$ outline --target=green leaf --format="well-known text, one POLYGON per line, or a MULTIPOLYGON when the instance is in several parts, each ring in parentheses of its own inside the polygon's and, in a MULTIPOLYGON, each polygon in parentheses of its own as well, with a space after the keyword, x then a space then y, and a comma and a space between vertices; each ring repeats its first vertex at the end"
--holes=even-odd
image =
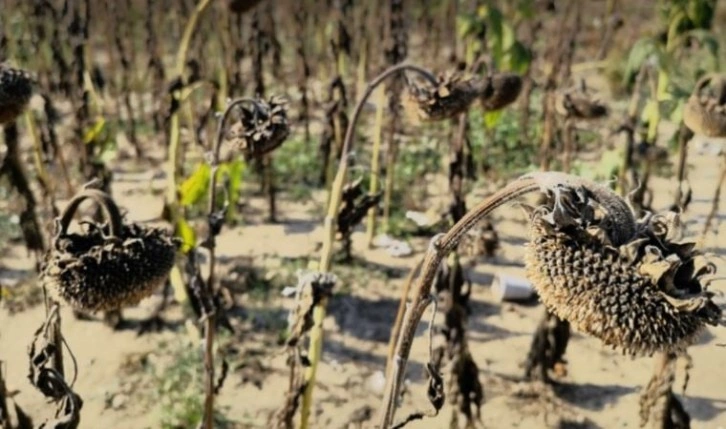
POLYGON ((182 244, 181 248, 182 252, 187 253, 196 246, 196 232, 189 224, 185 219, 181 218, 177 223, 177 236, 182 240, 182 244))
POLYGON ((507 53, 509 70, 521 75, 525 74, 530 65, 532 58, 532 53, 526 46, 519 41, 515 41, 509 49, 507 53))
POLYGON ((648 58, 658 53, 659 48, 654 39, 650 38, 642 38, 635 42, 628 55, 624 76, 624 83, 628 84, 632 81, 648 58))
POLYGON ((489 42, 489 46, 492 51, 493 58, 496 64, 501 64, 503 59, 505 30, 504 17, 499 9, 489 6, 481 6, 478 11, 480 17, 485 19, 488 24, 487 29, 487 38, 489 42))
POLYGON ((84 132, 83 139, 84 144, 89 144, 97 140, 97 139, 101 134, 104 130, 106 125, 106 120, 102 117, 98 117, 95 123, 89 129, 84 132))
POLYGON ((700 29, 710 28, 712 24, 715 12, 716 4, 716 0, 689 0, 687 6, 687 14, 689 19, 696 28, 702 28, 700 29))
POLYGON ((245 164, 242 160, 238 159, 228 164, 228 176, 230 181, 229 190, 230 197, 230 202, 232 205, 236 204, 239 198, 240 191, 242 183, 242 179, 245 168, 245 164))
POLYGON ((659 110, 659 103, 651 99, 646 104, 642 111, 641 117, 641 121, 649 123, 654 120, 658 120, 659 113, 658 108, 659 110))
POLYGON ((208 191, 211 169, 209 165, 202 162, 197 167, 190 177, 187 178, 181 185, 179 190, 180 194, 180 204, 183 206, 191 206, 202 200, 208 191))
POLYGON ((609 180, 616 176, 622 163, 622 153, 619 149, 614 149, 603 152, 601 156, 600 161, 595 170, 597 175, 591 179, 596 179, 609 180))
POLYGON ((685 98, 678 99, 673 108, 668 116, 670 121, 677 124, 680 123, 683 117, 683 112, 686 102, 685 98))
POLYGON ((483 116, 485 128, 488 130, 494 129, 500 121, 502 114, 502 110, 498 110, 494 111, 489 111, 484 113, 483 116))

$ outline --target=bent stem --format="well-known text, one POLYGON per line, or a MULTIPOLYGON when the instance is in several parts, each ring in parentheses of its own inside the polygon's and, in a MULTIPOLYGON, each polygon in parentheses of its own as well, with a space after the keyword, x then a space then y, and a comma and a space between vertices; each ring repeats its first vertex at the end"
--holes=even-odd
POLYGON ((93 200, 101 209, 107 221, 109 222, 111 237, 120 238, 122 235, 122 218, 119 210, 116 204, 108 194, 99 190, 93 189, 85 189, 77 194, 68 204, 58 219, 58 224, 57 235, 65 235, 72 219, 81 203, 87 199, 93 200))
MULTIPOLYGON (((416 72, 433 84, 437 83, 435 77, 428 71, 420 67, 408 64, 400 64, 387 69, 370 82, 356 105, 345 135, 338 167, 330 192, 328 210, 324 222, 324 236, 320 262, 317 270, 322 273, 330 272, 335 237, 337 218, 341 203, 343 188, 348 168, 348 154, 352 145, 354 132, 361 113, 366 102, 375 89, 379 85, 389 77, 399 72, 407 71, 416 72)), ((323 341, 323 329, 322 325, 326 315, 327 298, 323 298, 313 310, 313 326, 310 332, 310 341, 308 355, 310 366, 306 368, 304 376, 305 390, 302 403, 300 429, 307 429, 312 403, 312 397, 318 365, 321 358, 323 341)))
POLYGON ((396 399, 405 374, 405 369, 417 327, 431 300, 431 288, 437 270, 441 262, 456 246, 461 238, 465 234, 481 220, 495 209, 525 194, 538 190, 541 186, 535 178, 529 177, 523 177, 511 183, 482 202, 469 212, 446 233, 438 235, 433 238, 425 256, 415 290, 415 296, 404 317, 403 327, 398 341, 390 375, 386 380, 379 427, 383 429, 390 427, 393 421, 396 407, 396 399))
POLYGON ((398 338, 400 333, 409 293, 412 284, 415 277, 420 270, 423 260, 421 258, 414 267, 410 271, 401 290, 401 296, 396 316, 389 340, 388 350, 386 364, 386 379, 388 379, 392 367, 392 363, 398 338))
MULTIPOLYGON (((209 253, 209 272, 206 283, 206 293, 209 298, 214 296, 215 269, 216 255, 215 249, 216 245, 216 227, 212 224, 217 220, 216 211, 217 200, 216 193, 220 152, 224 134, 224 126, 235 107, 244 103, 256 103, 252 98, 240 98, 229 104, 219 122, 211 162, 211 173, 209 191, 208 219, 209 225, 209 236, 205 243, 209 253)), ((212 429, 214 425, 213 417, 214 413, 215 383, 214 354, 214 345, 216 322, 216 309, 204 317, 204 343, 205 395, 202 429, 212 429)))

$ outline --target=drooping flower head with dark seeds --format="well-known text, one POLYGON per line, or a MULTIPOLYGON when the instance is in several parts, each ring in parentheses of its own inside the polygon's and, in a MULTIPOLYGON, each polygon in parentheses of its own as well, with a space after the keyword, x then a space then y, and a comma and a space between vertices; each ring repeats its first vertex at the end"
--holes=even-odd
POLYGON ((557 113, 565 117, 573 118, 581 120, 591 120, 603 118, 609 114, 608 107, 600 101, 592 97, 584 81, 582 81, 580 85, 576 88, 563 91, 557 94, 555 106, 557 113))
POLYGON ((153 228, 123 221, 115 204, 108 195, 100 191, 88 189, 81 192, 72 200, 57 222, 58 230, 41 268, 40 281, 74 308, 91 312, 112 310, 136 304, 164 283, 173 265, 179 242, 168 232, 160 228, 153 228), (108 221, 104 224, 86 223, 84 232, 76 233, 67 232, 69 225, 81 202, 87 199, 95 201, 102 209, 108 221))
POLYGON ((516 74, 507 72, 495 73, 486 77, 481 83, 479 98, 482 106, 485 110, 490 111, 499 110, 513 103, 518 97, 522 88, 522 80, 520 76, 516 74))
MULTIPOLYGON (((641 219, 616 219, 608 209, 608 202, 593 197, 592 192, 584 187, 573 188, 564 186, 550 191, 550 204, 530 210, 531 238, 525 257, 527 274, 547 308, 577 328, 629 354, 651 354, 657 351, 680 351, 695 341, 705 326, 722 324, 722 310, 713 302, 704 277, 714 271, 714 266, 706 262, 693 243, 683 243, 676 240, 679 222, 677 215, 649 215, 641 219)), ((622 199, 614 193, 610 196, 612 203, 622 199)))
POLYGON ((21 114, 26 107, 31 97, 33 90, 32 86, 33 80, 30 74, 26 71, 10 67, 0 63, 0 125, 13 121, 17 116, 21 114))
POLYGON ((726 76, 721 76, 707 75, 700 79, 684 107, 683 118, 685 125, 695 133, 704 135, 708 137, 726 137, 726 76), (710 85, 714 91, 710 94, 704 90, 710 85))
POLYGON ((243 14, 249 11, 254 8, 258 4, 263 0, 228 0, 228 6, 231 12, 237 14, 243 14))
POLYGON ((225 136, 228 142, 243 154, 246 159, 258 158, 272 151, 280 146, 290 134, 290 127, 287 116, 287 100, 281 97, 273 96, 267 101, 257 99, 250 103, 245 104, 239 108, 239 119, 231 125, 225 136))
POLYGON ((421 85, 414 82, 408 82, 407 90, 403 97, 402 102, 408 117, 415 122, 430 122, 453 118, 469 109, 478 96, 478 87, 474 78, 464 79, 459 74, 439 75, 435 86, 427 82, 421 85))

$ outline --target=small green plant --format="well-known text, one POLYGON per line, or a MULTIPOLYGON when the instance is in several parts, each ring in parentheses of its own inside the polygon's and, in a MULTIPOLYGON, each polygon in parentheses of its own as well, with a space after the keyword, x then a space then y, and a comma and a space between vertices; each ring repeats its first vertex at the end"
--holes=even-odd
POLYGON ((319 176, 322 163, 317 151, 311 150, 309 142, 304 139, 304 136, 298 135, 286 141, 285 145, 281 146, 277 152, 278 156, 276 156, 274 166, 276 176, 285 178, 284 182, 279 183, 280 187, 289 193, 290 197, 295 201, 299 201, 308 200, 311 196, 311 190, 315 184, 316 178, 319 176))
MULTIPOLYGON (((151 359, 148 369, 153 380, 155 389, 152 393, 152 401, 162 410, 159 425, 162 429, 172 429, 193 427, 201 421, 204 411, 203 404, 199 399, 199 392, 203 390, 203 381, 204 377, 201 352, 191 343, 184 340, 179 340, 171 343, 163 342, 159 344, 157 359, 151 359)), ((222 428, 229 427, 229 422, 225 417, 218 406, 215 410, 214 419, 216 428, 222 428)))

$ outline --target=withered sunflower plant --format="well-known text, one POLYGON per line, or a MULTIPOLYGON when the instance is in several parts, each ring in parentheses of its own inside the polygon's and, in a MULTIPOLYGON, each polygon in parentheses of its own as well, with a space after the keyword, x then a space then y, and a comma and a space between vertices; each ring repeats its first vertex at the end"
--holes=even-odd
POLYGON ((554 203, 550 206, 526 207, 529 223, 529 241, 526 245, 525 260, 526 273, 547 309, 580 330, 625 353, 636 356, 658 353, 681 353, 696 340, 706 326, 725 326, 722 310, 712 299, 713 293, 707 290, 710 277, 716 269, 693 243, 680 240, 680 221, 677 213, 649 214, 637 219, 627 202, 608 187, 577 176, 556 172, 537 172, 522 176, 490 196, 471 210, 447 232, 434 237, 426 254, 416 286, 416 295, 406 314, 403 328, 396 350, 396 365, 386 387, 380 423, 380 427, 390 427, 396 408, 395 404, 418 323, 431 301, 431 288, 438 266, 464 235, 493 210, 526 194, 542 191, 554 203))

